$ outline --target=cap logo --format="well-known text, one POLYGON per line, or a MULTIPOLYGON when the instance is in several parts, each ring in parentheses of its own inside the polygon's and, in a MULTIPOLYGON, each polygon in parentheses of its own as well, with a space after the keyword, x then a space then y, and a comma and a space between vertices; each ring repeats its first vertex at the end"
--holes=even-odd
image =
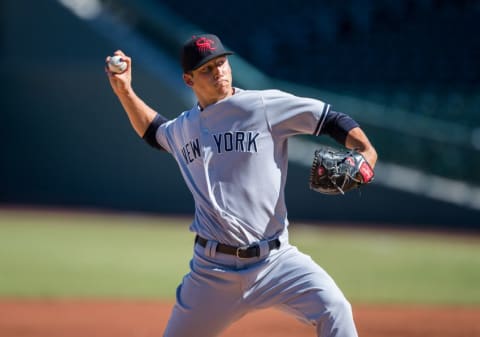
POLYGON ((200 38, 195 42, 195 43, 197 47, 200 52, 204 53, 208 51, 213 51, 217 49, 217 48, 213 46, 215 43, 214 41, 204 37, 200 38))

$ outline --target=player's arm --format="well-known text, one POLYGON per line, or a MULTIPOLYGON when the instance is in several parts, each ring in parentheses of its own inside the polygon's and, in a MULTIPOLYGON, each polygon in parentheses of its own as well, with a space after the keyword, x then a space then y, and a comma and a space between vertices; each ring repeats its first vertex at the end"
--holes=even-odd
POLYGON ((375 167, 377 160, 378 156, 376 150, 370 142, 366 135, 360 127, 355 127, 348 132, 345 143, 345 147, 351 149, 355 149, 364 156, 365 160, 369 163, 372 169, 375 167))
MULTIPOLYGON (((139 136, 143 137, 152 122, 158 114, 151 108, 140 98, 136 94, 133 89, 131 83, 131 58, 127 56, 121 51, 116 51, 114 55, 120 55, 127 64, 127 68, 125 72, 119 74, 113 73, 106 66, 106 70, 113 92, 115 93, 127 114, 128 117, 134 129, 139 136)), ((109 58, 108 56, 105 62, 108 62, 109 58)))
POLYGON ((330 110, 325 119, 321 134, 328 134, 338 142, 347 148, 356 150, 364 156, 365 159, 373 169, 377 160, 377 152, 366 135, 360 127, 358 123, 349 116, 343 113, 330 110))

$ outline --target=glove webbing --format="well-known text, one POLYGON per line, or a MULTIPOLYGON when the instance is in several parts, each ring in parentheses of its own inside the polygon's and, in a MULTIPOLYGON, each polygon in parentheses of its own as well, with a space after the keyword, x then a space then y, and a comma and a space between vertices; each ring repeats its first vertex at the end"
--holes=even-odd
MULTIPOLYGON (((340 187, 336 182, 336 178, 340 177, 342 175, 336 174, 335 174, 330 177, 329 178, 330 181, 334 186, 343 196, 345 193, 343 189, 344 187, 350 179, 360 184, 361 182, 362 181, 354 177, 347 173, 345 175, 345 180, 344 178, 343 183, 340 187)), ((335 171, 338 172, 338 165, 339 164, 335 163, 335 171)), ((346 158, 342 161, 345 162, 346 158)))

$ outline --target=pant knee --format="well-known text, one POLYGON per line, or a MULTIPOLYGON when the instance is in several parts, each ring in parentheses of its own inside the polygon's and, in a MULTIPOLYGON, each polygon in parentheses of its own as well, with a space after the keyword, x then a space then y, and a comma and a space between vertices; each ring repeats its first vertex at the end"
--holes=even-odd
POLYGON ((343 298, 339 298, 331 304, 330 305, 330 311, 336 315, 341 316, 352 316, 352 307, 350 303, 346 298, 342 297, 343 298))
POLYGON ((349 301, 345 297, 341 296, 336 298, 329 301, 323 305, 323 309, 316 314, 315 317, 312 317, 316 324, 321 324, 326 322, 330 322, 330 324, 336 324, 333 322, 338 322, 353 321, 352 307, 349 301))
POLYGON ((328 303, 322 315, 320 315, 315 323, 317 331, 317 336, 322 337, 358 337, 353 317, 351 303, 344 298, 340 298, 328 303))

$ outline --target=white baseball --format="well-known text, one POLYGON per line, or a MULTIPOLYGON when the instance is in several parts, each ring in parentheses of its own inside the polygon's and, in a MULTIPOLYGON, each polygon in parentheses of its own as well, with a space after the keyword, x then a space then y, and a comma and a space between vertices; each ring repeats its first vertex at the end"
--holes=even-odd
POLYGON ((116 73, 120 73, 124 72, 127 67, 127 63, 126 62, 122 60, 121 56, 117 55, 111 57, 108 63, 108 67, 111 72, 116 73))

